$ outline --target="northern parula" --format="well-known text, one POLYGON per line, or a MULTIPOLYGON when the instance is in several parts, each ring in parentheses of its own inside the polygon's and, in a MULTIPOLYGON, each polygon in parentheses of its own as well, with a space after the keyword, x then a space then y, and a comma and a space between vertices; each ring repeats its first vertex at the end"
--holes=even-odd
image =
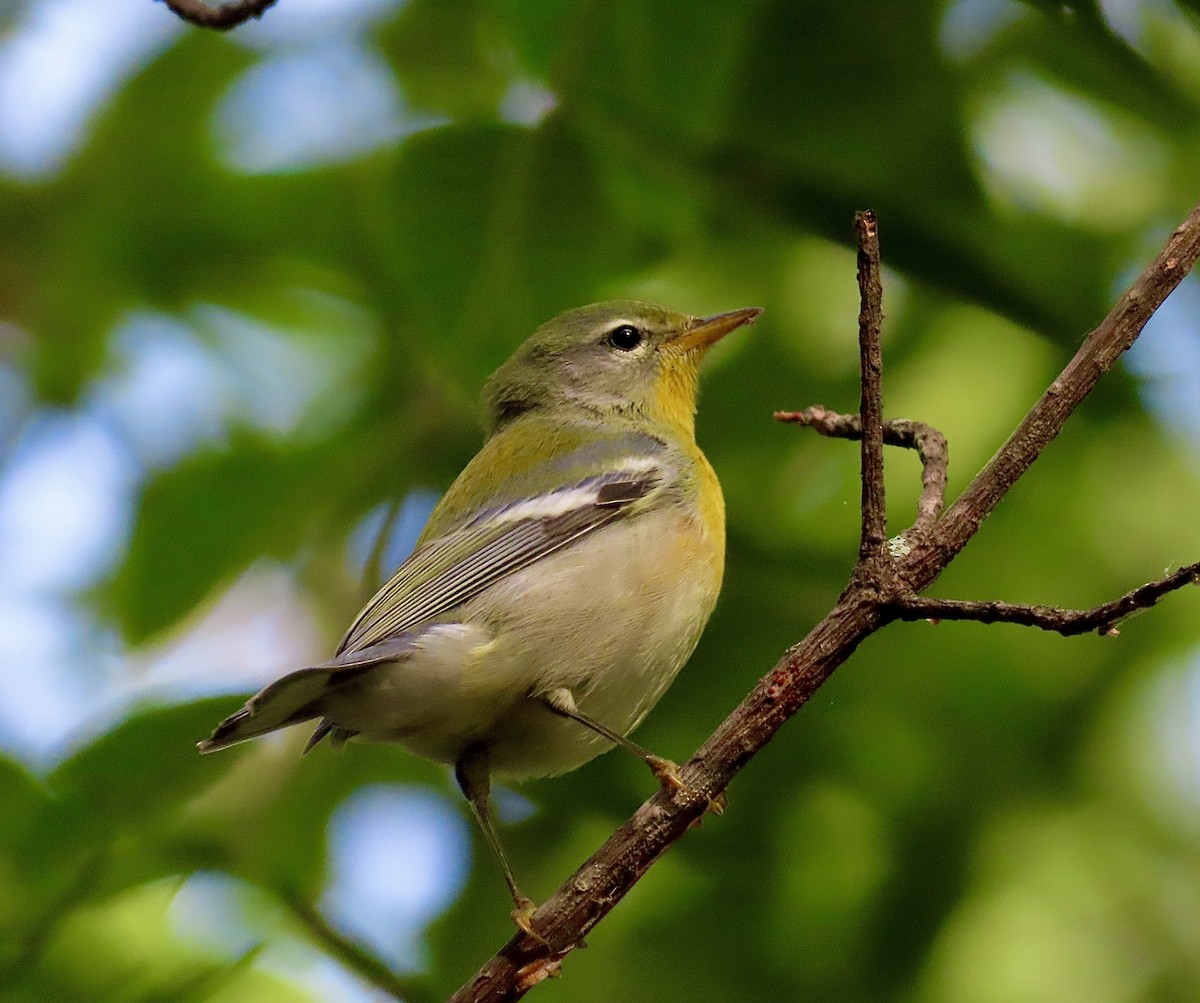
POLYGON ((694 418, 700 361, 714 342, 760 315, 754 307, 699 319, 642 301, 612 301, 574 309, 544 324, 491 376, 484 390, 486 442, 436 506, 412 554, 358 615, 330 661, 286 675, 259 692, 198 745, 206 753, 300 722, 320 720, 305 751, 328 735, 336 746, 350 738, 398 742, 421 755, 453 765, 458 782, 505 874, 515 905, 514 920, 527 931, 534 906, 518 889, 489 812, 490 777, 527 778, 568 772, 616 744, 645 759, 663 783, 679 784, 674 764, 651 754, 626 737, 656 703, 694 649, 718 597, 724 564, 724 502, 715 473, 694 439, 694 418))

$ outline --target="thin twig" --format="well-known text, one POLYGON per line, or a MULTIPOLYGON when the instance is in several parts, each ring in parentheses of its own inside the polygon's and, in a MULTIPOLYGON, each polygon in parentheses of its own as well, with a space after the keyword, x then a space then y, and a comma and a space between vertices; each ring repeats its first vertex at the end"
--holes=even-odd
POLYGON ((861 378, 860 414, 863 432, 861 438, 862 524, 859 555, 860 561, 880 555, 886 539, 886 510, 883 462, 882 353, 881 349, 882 297, 880 254, 877 221, 873 212, 867 210, 856 214, 855 227, 858 241, 857 276, 860 293, 859 336, 861 378))
POLYGON ((1074 409, 1141 331, 1148 319, 1200 256, 1200 210, 1198 206, 1083 346, 1001 450, 952 508, 928 528, 908 555, 896 561, 894 574, 880 583, 865 582, 857 572, 832 610, 762 678, 680 771, 684 790, 659 790, 533 915, 532 924, 538 936, 516 935, 451 999, 456 1003, 496 1002, 520 999, 531 983, 520 976, 559 961, 606 915, 674 841, 678 840, 738 773, 870 634, 896 617, 890 607, 919 584, 922 589, 938 577, 1020 475, 1060 431, 1074 409))
POLYGON ((1070 637, 1094 631, 1104 636, 1117 636, 1117 623, 1133 613, 1153 607, 1167 594, 1190 585, 1200 584, 1200 562, 1179 569, 1172 574, 1139 587, 1114 600, 1086 610, 1073 610, 1042 605, 1028 605, 986 601, 981 602, 953 600, 916 596, 903 597, 890 608, 897 619, 911 621, 924 619, 935 620, 966 620, 984 623, 1009 623, 1035 627, 1070 637))
POLYGON ((202 0, 162 0, 170 10, 182 19, 196 26, 217 30, 228 30, 238 26, 249 20, 260 18, 266 10, 274 5, 278 0, 232 0, 213 6, 202 0))
MULTIPOLYGON (((907 532, 928 529, 942 512, 948 472, 948 446, 945 436, 935 427, 923 422, 906 419, 887 419, 882 426, 884 445, 915 449, 922 465, 922 490, 918 503, 917 521, 907 532)), ((834 412, 815 404, 803 411, 777 411, 773 416, 775 420, 811 428, 822 436, 854 440, 861 438, 861 416, 834 412)))
POLYGON ((430 989, 416 980, 400 976, 370 951, 335 928, 314 905, 297 892, 281 888, 276 890, 279 901, 297 923, 317 945, 347 968, 372 985, 407 1003, 432 1003, 436 998, 430 989))

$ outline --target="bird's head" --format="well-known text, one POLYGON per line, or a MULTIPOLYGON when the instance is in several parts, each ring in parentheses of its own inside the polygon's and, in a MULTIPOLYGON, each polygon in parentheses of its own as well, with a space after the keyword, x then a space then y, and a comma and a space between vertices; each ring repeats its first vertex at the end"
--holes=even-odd
POLYGON ((566 312, 540 326, 489 379, 484 394, 488 434, 521 415, 536 411, 584 412, 605 420, 663 423, 690 434, 693 424, 700 362, 708 349, 725 335, 757 318, 761 308, 746 308, 699 319, 658 305, 629 300, 596 303, 566 312))

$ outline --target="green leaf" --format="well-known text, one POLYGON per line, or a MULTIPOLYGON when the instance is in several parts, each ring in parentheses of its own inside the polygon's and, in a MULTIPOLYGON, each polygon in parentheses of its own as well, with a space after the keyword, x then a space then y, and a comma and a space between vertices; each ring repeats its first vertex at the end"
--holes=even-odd
POLYGON ((332 500, 324 497, 332 470, 342 467, 331 443, 291 451, 282 445, 246 435, 237 437, 226 451, 201 453, 151 479, 144 490, 132 538, 122 566, 118 570, 109 600, 127 638, 136 644, 174 624, 223 583, 264 555, 288 558, 312 534, 332 500))
POLYGON ((136 833, 143 839, 151 829, 166 824, 169 816, 219 776, 211 759, 199 755, 195 742, 209 734, 215 723, 234 709, 237 701, 222 696, 170 707, 158 707, 139 711, 62 762, 47 779, 60 801, 63 814, 73 828, 72 837, 79 846, 99 849, 123 833, 136 833))
POLYGON ((394 66, 407 100, 418 109, 439 112, 460 119, 492 117, 509 82, 510 69, 506 64, 501 38, 487 15, 486 5, 478 0, 411 0, 394 21, 384 27, 379 36, 381 48, 394 66))
POLYGON ((535 131, 492 125, 439 130, 412 138, 403 151, 395 178, 394 230, 398 253, 397 266, 416 326, 440 346, 443 362, 475 386, 540 322, 565 308, 594 298, 596 287, 652 259, 653 249, 634 223, 614 217, 589 144, 565 122, 552 119, 535 131))

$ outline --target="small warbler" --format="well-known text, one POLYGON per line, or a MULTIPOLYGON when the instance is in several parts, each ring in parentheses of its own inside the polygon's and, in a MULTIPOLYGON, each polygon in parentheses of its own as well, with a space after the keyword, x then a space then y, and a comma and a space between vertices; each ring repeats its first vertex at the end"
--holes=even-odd
POLYGON ((504 872, 514 903, 514 921, 527 932, 534 907, 517 886, 488 809, 491 775, 518 779, 569 772, 616 744, 643 758, 663 783, 680 786, 676 767, 625 737, 651 709, 693 651, 719 594, 724 562, 724 501, 715 473, 694 440, 694 416, 700 361, 716 340, 759 316, 755 307, 699 319, 635 300, 579 307, 544 324, 490 377, 484 392, 486 442, 436 506, 412 554, 355 619, 332 660, 291 673, 264 688, 198 746, 210 752, 298 722, 320 719, 305 752, 328 735, 336 746, 351 738, 398 742, 421 755, 453 765, 457 780, 504 872))

